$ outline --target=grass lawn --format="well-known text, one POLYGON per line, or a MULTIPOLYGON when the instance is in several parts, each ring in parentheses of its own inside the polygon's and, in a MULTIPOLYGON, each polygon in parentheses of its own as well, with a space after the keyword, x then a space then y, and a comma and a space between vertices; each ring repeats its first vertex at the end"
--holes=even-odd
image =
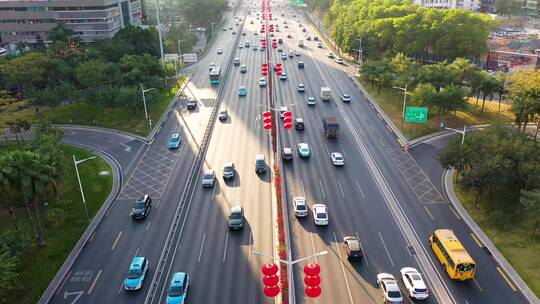
MULTIPOLYGON (((440 131, 439 124, 437 120, 437 113, 435 108, 429 111, 427 124, 411 123, 404 122, 402 130, 401 127, 401 121, 403 106, 403 92, 399 90, 390 88, 382 88, 381 94, 378 94, 378 89, 376 85, 372 88, 370 82, 359 77, 360 82, 369 93, 407 138, 412 139, 417 138, 432 133, 440 131)), ((512 122, 514 118, 513 114, 509 112, 510 104, 501 104, 501 112, 498 111, 498 102, 490 102, 486 101, 484 112, 481 112, 481 98, 476 106, 476 98, 469 98, 469 106, 466 110, 457 111, 455 115, 452 113, 441 114, 440 120, 445 122, 446 127, 462 129, 464 125, 470 126, 474 125, 489 124, 496 122, 508 123, 512 122)))
POLYGON ((465 208, 471 216, 487 235, 497 248, 524 280, 537 296, 540 296, 540 256, 539 252, 540 240, 540 235, 536 237, 536 241, 533 245, 530 240, 531 223, 533 219, 524 217, 524 218, 509 217, 505 220, 497 220, 489 214, 488 204, 492 205, 491 209, 506 211, 503 206, 509 206, 508 202, 517 201, 516 195, 501 193, 492 193, 492 199, 489 203, 481 202, 478 207, 474 207, 475 193, 471 191, 466 191, 458 185, 455 187, 456 193, 465 208))
MULTIPOLYGON (((45 222, 44 228, 47 245, 43 248, 33 246, 20 260, 18 269, 20 281, 23 288, 12 291, 6 300, 7 303, 29 304, 36 303, 41 295, 66 259, 88 224, 81 199, 72 157, 73 154, 78 160, 96 155, 85 150, 68 146, 63 146, 64 156, 64 178, 59 185, 60 191, 60 202, 55 202, 51 200, 45 208, 44 213, 50 208, 58 207, 64 210, 66 215, 63 223, 55 227, 45 222)), ((90 215, 92 218, 111 192, 112 186, 112 170, 104 160, 99 158, 79 164, 79 171, 87 202, 90 215), (110 171, 110 176, 98 176, 99 171, 110 171)), ((0 231, 13 228, 8 214, 4 209, 0 209, 0 231)), ((16 143, 2 144, 0 146, 0 152, 16 148, 16 143)), ((20 221, 26 221, 25 213, 22 209, 17 211, 17 215, 20 221)))
MULTIPOLYGON (((24 110, 13 113, 6 117, 0 113, 0 123, 10 119, 20 118, 28 120, 34 120, 38 118, 44 118, 53 123, 60 124, 73 124, 104 127, 125 131, 145 136, 149 133, 149 129, 145 119, 145 115, 144 110, 133 111, 125 108, 120 108, 106 109, 100 106, 81 102, 68 105, 64 105, 54 108, 43 108, 37 113, 34 107, 29 107, 24 110)), ((159 93, 157 101, 149 106, 148 111, 152 121, 153 127, 157 122, 177 92, 181 85, 179 84, 159 93)))

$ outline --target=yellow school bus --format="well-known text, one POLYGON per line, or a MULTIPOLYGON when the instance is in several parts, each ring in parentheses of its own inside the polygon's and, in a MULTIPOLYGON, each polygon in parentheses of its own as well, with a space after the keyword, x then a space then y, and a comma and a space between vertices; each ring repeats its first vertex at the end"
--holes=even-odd
POLYGON ((474 261, 457 238, 452 230, 448 229, 438 229, 428 238, 432 249, 451 279, 460 280, 466 280, 474 278, 476 266, 474 261))

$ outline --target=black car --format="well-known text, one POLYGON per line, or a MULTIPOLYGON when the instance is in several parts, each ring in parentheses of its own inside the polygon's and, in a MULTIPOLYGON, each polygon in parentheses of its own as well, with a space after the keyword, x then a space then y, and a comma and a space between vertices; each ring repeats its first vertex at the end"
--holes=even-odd
POLYGON ((361 259, 365 255, 364 254, 361 247, 360 242, 356 237, 350 236, 346 236, 348 237, 344 237, 344 244, 347 252, 347 256, 349 260, 352 259, 361 259))
POLYGON ((149 195, 144 195, 136 200, 132 207, 130 214, 133 220, 134 219, 139 219, 146 218, 151 208, 151 203, 152 201, 149 195))
POLYGON ((282 150, 282 159, 285 161, 289 161, 293 160, 293 154, 292 149, 288 147, 284 147, 282 150))
POLYGON ((244 212, 242 207, 240 206, 234 206, 231 208, 231 212, 229 216, 228 225, 230 229, 235 229, 233 230, 239 229, 243 229, 244 221, 244 212))
POLYGON ((190 99, 189 101, 188 99, 187 105, 186 103, 187 109, 191 110, 196 108, 197 104, 196 100, 194 99, 190 99))
POLYGON ((314 36, 313 39, 315 41, 319 41, 319 38, 316 36, 314 36))
POLYGON ((304 68, 304 62, 303 61, 299 61, 298 64, 298 68, 304 68))
POLYGON ((302 118, 296 118, 294 121, 294 126, 296 130, 304 130, 305 128, 305 124, 302 118))

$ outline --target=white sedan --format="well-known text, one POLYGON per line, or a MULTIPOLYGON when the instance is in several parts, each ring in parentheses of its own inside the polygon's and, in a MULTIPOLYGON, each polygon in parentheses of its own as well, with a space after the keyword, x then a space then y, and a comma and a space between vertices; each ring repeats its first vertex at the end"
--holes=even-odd
POLYGON ((429 293, 427 287, 423 280, 421 275, 415 268, 409 267, 405 267, 400 270, 403 282, 409 293, 409 297, 419 300, 423 300, 429 297, 429 293))
POLYGON ((328 213, 327 208, 324 204, 316 204, 312 206, 313 212, 313 217, 315 225, 321 226, 325 226, 328 225, 329 221, 329 217, 328 213))
POLYGON ((377 276, 377 284, 379 287, 383 297, 385 303, 402 303, 403 299, 401 292, 395 278, 392 274, 386 273, 379 273, 377 276))
POLYGON ((332 163, 336 166, 343 166, 344 164, 344 159, 341 153, 337 152, 333 152, 332 154, 331 152, 331 157, 332 163))

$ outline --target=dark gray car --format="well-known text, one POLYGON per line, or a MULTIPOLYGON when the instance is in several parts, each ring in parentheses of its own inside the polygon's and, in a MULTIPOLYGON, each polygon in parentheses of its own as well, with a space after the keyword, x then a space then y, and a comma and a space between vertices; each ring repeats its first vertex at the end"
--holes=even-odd
POLYGON ((136 200, 132 207, 130 214, 133 220, 134 219, 139 219, 146 218, 151 208, 151 203, 152 201, 149 195, 144 195, 136 200))
POLYGON ((240 206, 233 206, 231 209, 231 214, 230 212, 229 218, 228 225, 230 229, 235 229, 233 230, 239 229, 243 229, 244 223, 244 212, 242 207, 240 206))

